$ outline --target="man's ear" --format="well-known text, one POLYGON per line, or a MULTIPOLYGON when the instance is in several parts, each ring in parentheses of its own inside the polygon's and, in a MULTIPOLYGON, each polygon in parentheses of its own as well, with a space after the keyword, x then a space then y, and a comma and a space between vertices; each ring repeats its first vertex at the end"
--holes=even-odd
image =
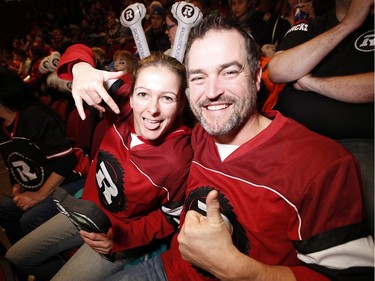
POLYGON ((263 68, 259 67, 255 74, 255 79, 254 79, 256 86, 256 90, 258 91, 260 90, 262 75, 262 69, 263 68))

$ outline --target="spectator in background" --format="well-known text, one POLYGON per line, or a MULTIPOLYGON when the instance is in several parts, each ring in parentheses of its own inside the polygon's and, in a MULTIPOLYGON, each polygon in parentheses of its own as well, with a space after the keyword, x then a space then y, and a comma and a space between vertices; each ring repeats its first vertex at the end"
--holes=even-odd
POLYGON ((290 16, 291 10, 289 7, 288 0, 280 0, 276 1, 264 0, 260 3, 265 3, 263 19, 264 19, 265 23, 264 29, 259 43, 262 48, 263 53, 268 57, 272 57, 278 45, 282 40, 287 31, 291 28, 291 24, 288 19, 289 14, 290 16))
POLYGON ((144 4, 146 5, 146 14, 144 19, 143 20, 143 26, 144 30, 147 30, 151 24, 151 17, 153 9, 156 7, 164 8, 160 1, 155 0, 153 1, 147 5, 148 4, 144 4))
POLYGON ((95 35, 96 35, 87 18, 83 18, 82 20, 75 38, 74 39, 74 43, 79 43, 91 46, 92 45, 94 44, 95 35))
POLYGON ((164 53, 168 55, 171 55, 172 50, 176 35, 178 24, 177 18, 176 20, 171 12, 172 11, 168 11, 166 15, 165 24, 166 33, 168 36, 170 44, 170 48, 165 51, 164 53))
POLYGON ((28 52, 28 56, 31 62, 30 63, 30 67, 28 73, 28 74, 24 79, 25 83, 29 84, 33 91, 38 95, 42 95, 43 90, 42 87, 45 81, 46 77, 46 75, 41 73, 39 70, 39 66, 42 59, 48 54, 45 50, 45 46, 41 44, 33 43, 33 45, 29 48, 28 52))
POLYGON ((163 52, 167 50, 170 46, 170 42, 168 37, 166 33, 165 24, 165 20, 166 12, 164 8, 156 6, 152 10, 150 19, 151 25, 145 30, 145 34, 146 38, 149 48, 150 52, 158 51, 163 52))
POLYGON ((120 39, 120 35, 121 25, 118 18, 115 17, 114 13, 109 13, 107 16, 107 21, 106 25, 105 38, 106 53, 107 57, 106 59, 106 63, 110 63, 111 60, 112 62, 113 55, 115 51, 121 48, 120 39))
POLYGON ((78 173, 73 172, 77 161, 70 142, 65 133, 62 122, 54 111, 40 103, 29 88, 16 73, 0 70, 0 119, 2 123, 2 129, 0 133, 0 152, 3 160, 9 171, 9 177, 12 188, 12 193, 10 197, 4 197, 0 204, 0 226, 4 228, 10 242, 14 243, 38 226, 56 214, 57 210, 53 202, 51 195, 57 186, 63 186, 69 193, 74 194, 83 184, 76 181, 81 178, 78 173))
POLYGON ((350 1, 336 0, 335 6, 323 17, 316 19, 308 19, 297 23, 287 34, 269 64, 269 72, 271 80, 276 83, 289 83, 281 93, 275 108, 298 121, 314 131, 335 139, 352 139, 363 138, 372 139, 374 134, 374 47, 373 41, 368 38, 374 28, 373 16, 372 12, 374 0, 354 0, 350 1))
POLYGON ((105 50, 99 47, 91 47, 91 51, 93 52, 96 62, 95 63, 96 67, 99 69, 105 70, 106 68, 106 58, 107 56, 105 50))
POLYGON ((129 52, 125 50, 119 50, 117 51, 116 51, 113 57, 114 67, 114 71, 122 71, 125 73, 133 73, 135 66, 136 65, 134 56, 129 52))
POLYGON ((27 76, 30 68, 31 61, 27 54, 25 50, 21 48, 19 48, 14 51, 14 53, 15 57, 18 62, 18 67, 13 70, 23 79, 27 76))
POLYGON ((57 51, 62 54, 63 53, 65 52, 66 48, 73 44, 72 39, 65 36, 62 29, 60 28, 54 28, 50 34, 51 38, 51 48, 55 51, 57 51))
POLYGON ((252 34, 253 37, 258 44, 261 44, 261 42, 263 31, 265 25, 265 21, 263 19, 263 15, 257 8, 257 4, 256 0, 229 0, 229 4, 231 12, 231 16, 238 20, 240 24, 244 26, 247 31, 252 34))

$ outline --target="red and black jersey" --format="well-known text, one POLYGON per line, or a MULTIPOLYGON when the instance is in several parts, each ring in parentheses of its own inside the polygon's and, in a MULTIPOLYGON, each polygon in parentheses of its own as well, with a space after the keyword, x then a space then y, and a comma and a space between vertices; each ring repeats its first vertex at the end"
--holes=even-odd
MULTIPOLYGON (((164 138, 162 142, 153 143, 136 136, 132 125, 133 116, 129 101, 132 78, 128 73, 112 84, 108 90, 121 110, 120 115, 111 118, 113 124, 106 132, 99 147, 98 152, 92 163, 83 192, 83 199, 90 200, 100 205, 112 222, 113 240, 113 252, 129 250, 147 245, 156 239, 165 238, 174 232, 178 225, 187 183, 188 174, 193 153, 190 144, 190 129, 184 126, 177 127, 164 138)), ((74 63, 81 62, 86 62, 95 67, 95 59, 89 47, 80 44, 76 44, 68 48, 61 58, 57 72, 61 79, 72 80, 71 70, 74 63)))
MULTIPOLYGON (((362 212, 360 183, 357 163, 354 157, 334 141, 314 133, 294 121, 274 112, 271 117, 274 118, 271 124, 255 137, 239 147, 222 162, 213 138, 199 125, 193 130, 192 143, 194 158, 191 166, 184 211, 180 218, 182 224, 185 211, 194 210, 205 215, 205 199, 210 190, 219 190, 219 200, 222 214, 229 220, 233 229, 232 240, 239 251, 263 263, 271 265, 282 265, 290 267, 298 280, 329 280, 315 270, 323 270, 345 269, 371 265, 363 262, 360 257, 372 251, 362 227, 362 212), (344 260, 340 254, 347 256, 344 260)), ((163 262, 169 281, 213 280, 211 275, 183 260, 179 252, 177 240, 174 236, 170 250, 162 254, 163 262)))
POLYGON ((43 110, 38 106, 31 106, 19 112, 14 121, 10 127, 6 127, 3 121, 0 136, 0 151, 5 164, 9 170, 11 184, 19 183, 25 190, 36 191, 40 188, 52 172, 54 172, 62 176, 67 177, 72 173, 77 161, 70 142, 64 133, 63 128, 52 115, 43 110))
POLYGON ((184 126, 176 128, 166 136, 163 142, 157 144, 140 139, 135 135, 132 122, 132 115, 126 120, 113 124, 104 136, 87 178, 83 194, 83 199, 91 200, 101 206, 112 222, 113 240, 113 251, 126 250, 146 245, 155 239, 165 238, 174 232, 179 223, 179 216, 181 211, 187 183, 188 174, 192 157, 192 150, 190 144, 190 130, 184 126))

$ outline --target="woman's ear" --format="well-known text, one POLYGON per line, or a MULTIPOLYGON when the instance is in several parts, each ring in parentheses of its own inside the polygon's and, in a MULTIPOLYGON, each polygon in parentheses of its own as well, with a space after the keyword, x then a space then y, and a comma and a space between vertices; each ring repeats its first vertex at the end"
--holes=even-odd
POLYGON ((133 93, 131 93, 129 98, 129 102, 132 109, 133 107, 133 93))

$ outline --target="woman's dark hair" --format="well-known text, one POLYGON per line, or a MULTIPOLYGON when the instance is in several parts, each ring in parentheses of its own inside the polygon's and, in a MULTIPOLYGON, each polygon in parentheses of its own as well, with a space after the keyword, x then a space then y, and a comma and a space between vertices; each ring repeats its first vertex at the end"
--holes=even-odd
POLYGON ((35 95, 31 88, 19 77, 17 73, 4 69, 0 69, 0 103, 4 106, 14 111, 18 111, 22 110, 30 105, 39 102, 35 95))

